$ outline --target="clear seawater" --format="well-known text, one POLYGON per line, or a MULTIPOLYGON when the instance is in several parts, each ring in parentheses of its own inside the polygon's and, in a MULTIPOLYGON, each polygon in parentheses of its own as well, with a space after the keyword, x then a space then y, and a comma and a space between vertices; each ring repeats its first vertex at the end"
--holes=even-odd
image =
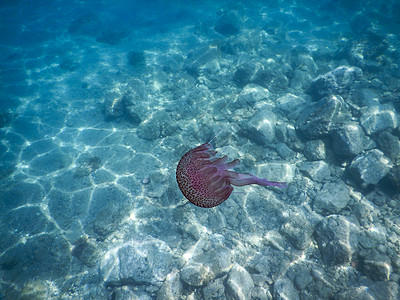
POLYGON ((400 142, 400 4, 397 0, 381 1, 276 0, 266 1, 77 1, 53 1, 1 0, 0 5, 0 299, 400 299, 400 142), (181 193, 175 179, 176 166, 185 152, 210 140, 219 131, 212 143, 219 154, 242 160, 236 171, 287 183, 289 187, 282 189, 252 185, 236 188, 230 198, 215 208, 200 208, 190 203, 181 193))

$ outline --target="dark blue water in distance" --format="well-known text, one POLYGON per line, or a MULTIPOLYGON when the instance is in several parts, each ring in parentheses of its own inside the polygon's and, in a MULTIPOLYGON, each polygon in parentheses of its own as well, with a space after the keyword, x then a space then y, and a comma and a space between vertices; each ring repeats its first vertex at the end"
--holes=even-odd
POLYGON ((1 0, 0 5, 0 299, 315 299, 400 299, 400 2, 395 0, 383 1, 280 0, 262 1, 64 1, 1 0), (218 132, 212 143, 218 154, 242 161, 235 171, 288 184, 286 188, 251 185, 236 188, 230 198, 214 208, 200 208, 190 203, 180 191, 175 178, 176 166, 185 152, 210 140, 218 132))

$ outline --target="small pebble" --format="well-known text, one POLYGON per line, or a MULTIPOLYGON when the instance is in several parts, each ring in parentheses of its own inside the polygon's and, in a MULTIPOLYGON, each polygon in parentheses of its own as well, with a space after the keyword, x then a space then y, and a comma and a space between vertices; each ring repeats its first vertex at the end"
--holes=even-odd
POLYGON ((150 180, 149 178, 145 178, 142 180, 142 184, 147 184, 151 181, 150 180))

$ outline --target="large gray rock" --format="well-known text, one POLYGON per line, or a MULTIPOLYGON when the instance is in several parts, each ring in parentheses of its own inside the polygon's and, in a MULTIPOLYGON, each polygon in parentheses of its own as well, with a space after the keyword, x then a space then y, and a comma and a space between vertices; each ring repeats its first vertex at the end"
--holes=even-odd
POLYGON ((248 106, 253 107, 259 102, 263 100, 267 100, 269 96, 269 90, 256 84, 247 84, 240 93, 238 97, 237 103, 241 106, 248 106))
POLYGON ((189 249, 191 257, 183 267, 180 272, 181 279, 186 283, 192 286, 201 286, 207 284, 216 278, 220 277, 227 273, 231 266, 232 252, 223 245, 223 236, 216 234, 210 236, 210 237, 207 241, 203 238, 198 242, 196 251, 193 255, 193 249, 189 249))
POLYGON ((138 126, 137 133, 138 137, 147 140, 151 141, 163 138, 172 135, 179 129, 179 125, 173 120, 172 115, 174 115, 163 111, 156 112, 149 118, 138 126))
POLYGON ((310 140, 312 141, 307 141, 305 144, 304 150, 304 154, 308 160, 315 161, 321 160, 325 160, 326 157, 325 144, 322 140, 310 140))
POLYGON ((379 281, 388 281, 391 273, 392 266, 391 268, 391 261, 389 257, 381 254, 376 253, 374 254, 367 255, 364 259, 363 268, 364 273, 369 277, 374 280, 379 281))
POLYGON ((320 75, 313 80, 308 91, 315 99, 320 99, 320 98, 334 94, 341 94, 352 86, 353 86, 356 81, 361 79, 363 74, 361 69, 356 67, 341 66, 323 75, 320 75))
POLYGON ((369 292, 370 289, 366 286, 359 286, 355 287, 350 287, 345 289, 341 291, 335 296, 335 300, 345 300, 352 299, 373 300, 377 299, 373 297, 369 292))
POLYGON ((354 159, 349 167, 349 170, 355 179, 361 183, 365 187, 369 185, 374 185, 378 183, 390 170, 391 166, 389 159, 385 157, 383 153, 379 150, 373 149, 354 158, 354 159))
POLYGON ((303 106, 306 102, 306 100, 302 97, 288 93, 277 99, 276 107, 283 111, 288 117, 292 119, 296 119, 299 113, 303 106))
POLYGON ((290 241, 292 245, 298 249, 303 250, 310 244, 311 240, 311 236, 314 229, 309 222, 304 214, 295 214, 297 215, 290 216, 285 223, 281 226, 280 232, 290 241))
POLYGON ((223 283, 225 278, 219 278, 208 284, 203 288, 203 294, 204 300, 222 299, 225 294, 225 288, 224 283, 223 283))
POLYGON ((357 236, 355 230, 355 226, 342 216, 338 215, 330 215, 332 216, 325 217, 317 226, 315 233, 315 237, 318 244, 318 247, 324 262, 329 265, 341 265, 350 262, 352 253, 357 245, 357 236))
POLYGON ((342 209, 346 207, 349 201, 350 201, 349 190, 346 184, 342 180, 338 180, 335 182, 330 182, 326 183, 323 187, 317 194, 314 200, 313 205, 313 209, 318 213, 324 215, 339 213, 342 209))
POLYGON ((396 163, 391 169, 385 178, 385 181, 390 187, 394 193, 399 193, 400 191, 400 163, 396 163))
POLYGON ((278 280, 274 283, 273 290, 274 299, 285 299, 298 300, 299 298, 298 292, 295 287, 291 280, 287 278, 283 278, 278 280))
POLYGON ((384 104, 386 105, 372 107, 365 111, 360 118, 360 122, 365 131, 370 135, 380 131, 393 129, 397 127, 399 123, 398 120, 398 116, 392 104, 384 104))
POLYGON ((148 284, 160 287, 167 276, 172 270, 175 264, 173 255, 168 245, 162 241, 151 238, 146 238, 128 242, 107 252, 103 257, 100 266, 100 275, 108 286, 121 286, 129 284, 148 284))
POLYGON ((335 124, 339 112, 342 106, 343 100, 340 96, 330 96, 322 99, 317 102, 310 107, 306 107, 299 118, 297 122, 297 128, 302 134, 305 138, 312 139, 319 138, 325 135, 327 135, 335 124))
POLYGON ((200 70, 205 66, 214 60, 220 57, 220 51, 218 47, 214 45, 210 45, 203 47, 189 54, 189 55, 186 61, 186 67, 185 67, 189 74, 190 74, 196 77, 200 75, 200 70))
POLYGON ((396 161, 399 157, 400 159, 400 142, 399 138, 386 131, 382 131, 379 135, 377 139, 378 144, 380 149, 384 152, 384 154, 388 157, 393 161, 396 161))
POLYGON ((372 89, 360 89, 362 90, 357 90, 355 94, 355 99, 357 104, 362 107, 365 106, 375 106, 379 105, 379 96, 378 92, 372 89))
POLYGON ((255 114, 250 120, 245 123, 243 123, 244 129, 239 133, 244 136, 250 139, 254 142, 261 145, 266 146, 270 144, 275 138, 275 134, 276 118, 275 114, 268 109, 263 109, 255 114))
POLYGON ((317 161, 309 162, 305 161, 307 162, 301 162, 297 165, 300 171, 308 177, 315 181, 320 182, 325 182, 331 179, 331 171, 328 164, 324 161, 317 161))
POLYGON ((364 133, 362 129, 358 124, 353 124, 349 123, 337 128, 332 131, 332 136, 331 134, 332 140, 333 148, 336 153, 340 155, 350 156, 354 156, 362 152, 364 148, 365 137, 364 133))
POLYGON ((307 72, 303 70, 299 69, 296 69, 293 73, 293 75, 290 81, 290 87, 294 89, 301 90, 307 89, 310 85, 312 81, 312 79, 311 75, 307 72))
POLYGON ((222 14, 218 20, 214 29, 217 32, 224 35, 233 35, 237 34, 241 30, 242 24, 242 20, 237 11, 230 10, 223 13, 222 14))
POLYGON ((246 300, 251 298, 251 294, 253 287, 254 289, 254 284, 252 279, 250 275, 241 265, 235 264, 230 271, 227 278, 226 285, 227 292, 231 297, 232 299, 239 300, 246 300))
POLYGON ((182 291, 182 284, 180 278, 179 272, 176 268, 170 273, 168 274, 164 282, 159 290, 157 294, 157 300, 172 300, 179 299, 181 295, 182 291))

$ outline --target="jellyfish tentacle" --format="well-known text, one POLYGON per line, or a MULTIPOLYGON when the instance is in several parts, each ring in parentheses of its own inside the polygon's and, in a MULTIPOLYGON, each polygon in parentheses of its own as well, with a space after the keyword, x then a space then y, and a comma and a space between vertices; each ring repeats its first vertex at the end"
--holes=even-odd
POLYGON ((283 188, 287 186, 288 185, 284 182, 279 182, 267 181, 269 180, 263 178, 259 178, 255 176, 250 174, 238 173, 230 171, 227 171, 229 176, 228 182, 229 181, 232 185, 239 186, 243 186, 252 184, 256 184, 264 186, 273 186, 283 188))

